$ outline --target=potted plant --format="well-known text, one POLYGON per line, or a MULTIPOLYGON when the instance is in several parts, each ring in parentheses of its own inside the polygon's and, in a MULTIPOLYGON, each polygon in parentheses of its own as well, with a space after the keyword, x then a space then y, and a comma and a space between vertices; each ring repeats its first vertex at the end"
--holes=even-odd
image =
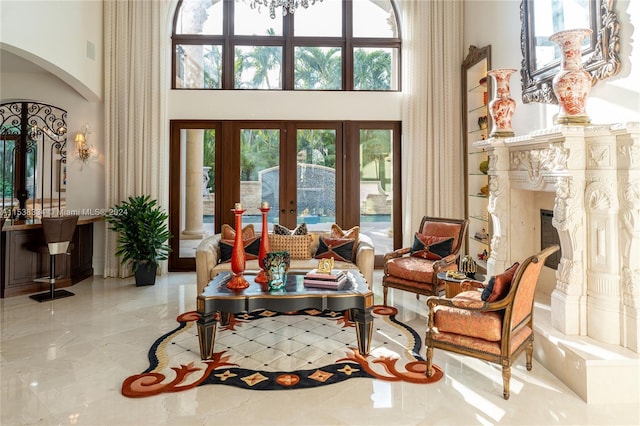
POLYGON ((114 206, 105 216, 106 222, 112 225, 110 229, 119 233, 117 240, 118 248, 115 254, 121 258, 121 264, 131 262, 137 286, 155 284, 156 271, 160 261, 166 260, 171 249, 167 242, 171 235, 167 226, 168 214, 157 205, 157 201, 147 196, 130 196, 128 200, 114 206))

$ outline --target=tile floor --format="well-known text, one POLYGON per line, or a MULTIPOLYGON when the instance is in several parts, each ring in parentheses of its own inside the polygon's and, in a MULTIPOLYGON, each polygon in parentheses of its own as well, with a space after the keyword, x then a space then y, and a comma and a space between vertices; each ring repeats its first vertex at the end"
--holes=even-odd
MULTIPOLYGON (((438 383, 423 385, 357 379, 317 389, 285 391, 250 391, 224 386, 205 386, 184 392, 139 399, 124 398, 119 391, 124 378, 147 368, 147 350, 158 336, 173 328, 177 314, 195 309, 195 273, 173 273, 159 278, 155 286, 135 288, 132 278, 123 280, 93 277, 70 288, 77 296, 40 304, 24 296, 0 299, 0 425, 46 425, 67 424, 90 425, 235 425, 371 425, 504 424, 511 425, 600 424, 605 425, 640 424, 640 404, 599 405, 587 404, 534 360, 534 370, 526 372, 523 355, 512 370, 510 401, 503 400, 501 373, 498 366, 436 350, 435 361, 445 372, 445 378, 438 383)), ((423 335, 425 320, 424 298, 417 302, 413 294, 392 293, 394 305, 401 309, 401 318, 423 335)), ((375 288, 377 302, 381 302, 378 271, 375 288)))

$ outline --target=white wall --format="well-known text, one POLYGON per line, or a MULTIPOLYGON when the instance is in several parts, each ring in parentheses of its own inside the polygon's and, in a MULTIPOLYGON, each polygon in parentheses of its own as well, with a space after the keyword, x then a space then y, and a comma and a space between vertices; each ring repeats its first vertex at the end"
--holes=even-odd
MULTIPOLYGON (((622 65, 620 74, 600 82, 592 88, 587 103, 587 111, 594 124, 599 124, 632 121, 640 121, 640 47, 638 34, 633 34, 634 30, 640 29, 640 0, 617 0, 615 8, 620 25, 620 54, 622 65)), ((520 45, 521 22, 520 17, 520 0, 467 0, 465 7, 465 44, 481 47, 491 44, 491 68, 521 68, 522 56, 520 45)), ((519 73, 514 73, 511 78, 511 93, 517 104, 513 120, 513 127, 516 135, 526 134, 533 130, 553 126, 552 116, 558 112, 558 105, 535 103, 524 104, 522 100, 521 79, 519 73)))
MULTIPOLYGON (((102 87, 103 83, 102 1, 23 1, 1 0, 0 5, 0 43, 1 57, 12 62, 11 66, 4 65, 0 81, 0 101, 29 100, 50 104, 67 111, 68 140, 69 152, 67 167, 68 179, 66 197, 68 209, 99 213, 104 210, 105 191, 103 121, 102 87), (75 135, 86 122, 89 127, 88 143, 94 145, 97 155, 84 164, 72 155, 75 135), (95 60, 87 57, 87 40, 95 44, 95 60), (21 57, 33 63, 23 62, 21 57)), ((104 221, 94 224, 94 272, 101 275, 104 268, 104 221)))
POLYGON ((0 48, 25 58, 47 70, 66 82, 88 100, 97 101, 102 98, 103 78, 103 27, 102 0, 45 0, 31 1, 2 0, 0 4, 0 48))
POLYGON ((171 90, 168 99, 168 114, 170 119, 254 119, 267 120, 271 119, 316 120, 400 120, 402 94, 397 92, 387 93, 320 92, 260 91, 195 91, 171 90))

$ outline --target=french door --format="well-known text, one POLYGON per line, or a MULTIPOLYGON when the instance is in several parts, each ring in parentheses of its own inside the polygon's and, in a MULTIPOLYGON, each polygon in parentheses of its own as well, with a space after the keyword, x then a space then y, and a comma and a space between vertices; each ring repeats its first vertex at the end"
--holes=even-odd
POLYGON ((233 206, 240 201, 246 211, 243 217, 243 225, 253 224, 256 232, 261 232, 261 204, 266 201, 271 208, 268 217, 269 228, 276 222, 291 229, 304 222, 310 230, 329 230, 332 223, 338 223, 344 230, 367 221, 373 237, 381 242, 381 251, 375 250, 378 260, 396 244, 401 226, 391 219, 400 216, 393 206, 393 193, 399 194, 400 182, 394 173, 400 167, 392 167, 390 162, 399 159, 399 123, 320 121, 204 121, 180 120, 171 122, 169 224, 173 236, 169 270, 195 270, 195 250, 200 241, 208 235, 219 232, 223 223, 234 225, 233 206))

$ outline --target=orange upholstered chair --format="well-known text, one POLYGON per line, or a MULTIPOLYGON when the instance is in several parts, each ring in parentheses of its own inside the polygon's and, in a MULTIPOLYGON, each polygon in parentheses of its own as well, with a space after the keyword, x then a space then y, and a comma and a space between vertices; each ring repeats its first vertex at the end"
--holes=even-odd
MULTIPOLYGON (((535 290, 541 270, 547 257, 559 249, 556 244, 527 259, 520 264, 515 264, 505 272, 492 278, 489 283, 493 282, 493 290, 486 288, 481 293, 477 288, 460 293, 451 299, 433 296, 426 299, 429 313, 425 343, 426 350, 427 376, 431 376, 434 372, 432 367, 433 349, 437 348, 469 356, 496 363, 502 365, 503 391, 503 399, 509 399, 510 391, 511 365, 522 352, 526 350, 526 368, 531 371, 534 335, 533 328, 533 306, 535 290)), ((484 287, 483 283, 473 282, 463 282, 463 288, 484 287)))
POLYGON ((457 219, 439 218, 424 216, 414 238, 413 246, 399 249, 385 255, 384 260, 383 289, 384 305, 387 306, 387 296, 389 287, 416 293, 416 298, 420 295, 438 295, 445 285, 438 282, 437 273, 441 271, 452 270, 457 270, 457 264, 468 226, 468 219, 457 219))

